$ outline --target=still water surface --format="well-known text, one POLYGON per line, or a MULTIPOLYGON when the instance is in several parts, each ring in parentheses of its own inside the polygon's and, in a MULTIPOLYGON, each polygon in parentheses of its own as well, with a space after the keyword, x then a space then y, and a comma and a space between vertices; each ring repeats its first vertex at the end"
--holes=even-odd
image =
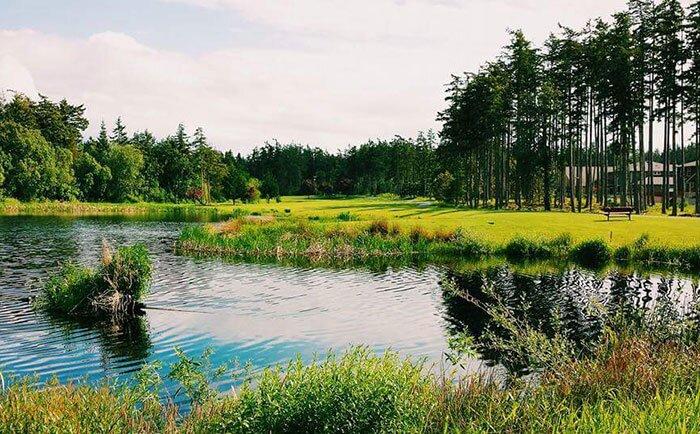
MULTIPOLYGON (((174 348, 180 346, 187 354, 198 355, 211 346, 215 365, 233 360, 252 364, 254 369, 284 362, 298 354, 308 361, 314 355, 363 343, 378 351, 389 348, 442 365, 449 335, 465 329, 477 337, 488 321, 484 313, 454 296, 440 283, 447 279, 478 296, 483 286, 493 286, 533 321, 546 323, 553 314, 583 341, 600 333, 600 323, 586 310, 592 298, 609 305, 640 309, 663 297, 682 307, 697 289, 697 280, 670 276, 641 275, 613 272, 601 275, 575 269, 534 275, 515 272, 508 266, 496 266, 467 272, 432 266, 375 271, 359 269, 330 270, 233 263, 215 259, 199 259, 173 254, 173 245, 184 223, 132 221, 121 219, 85 219, 42 217, 0 217, 0 371, 15 376, 37 376, 41 382, 56 375, 60 380, 85 379, 95 382, 105 378, 126 379, 145 363, 160 360, 165 366, 175 361, 174 348), (145 242, 154 260, 154 282, 145 304, 150 307, 145 316, 125 324, 54 319, 33 310, 23 298, 36 293, 41 284, 63 261, 72 260, 95 266, 103 237, 115 245, 145 242)), ((466 369, 480 369, 483 363, 475 359, 466 369)), ((228 388, 232 380, 221 383, 220 388, 228 388)))

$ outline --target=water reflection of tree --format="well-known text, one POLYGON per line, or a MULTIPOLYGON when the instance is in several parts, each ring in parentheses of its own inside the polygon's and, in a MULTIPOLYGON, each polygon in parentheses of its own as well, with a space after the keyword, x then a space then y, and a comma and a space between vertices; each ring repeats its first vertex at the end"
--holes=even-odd
MULTIPOLYGON (((443 298, 448 332, 453 335, 464 330, 478 340, 488 335, 484 332, 489 329, 498 336, 508 332, 491 321, 486 311, 459 295, 467 293, 485 307, 497 300, 507 308, 514 318, 551 337, 557 332, 576 344, 577 350, 583 352, 602 336, 605 316, 616 315, 624 321, 634 321, 654 305, 663 304, 670 314, 683 315, 692 296, 688 297, 688 286, 695 288, 696 284, 684 279, 662 276, 650 276, 614 271, 602 276, 589 271, 572 268, 556 272, 521 273, 507 265, 496 265, 465 272, 447 271, 443 286, 443 298)), ((485 345, 482 356, 489 362, 498 363, 503 359, 503 355, 485 345)))

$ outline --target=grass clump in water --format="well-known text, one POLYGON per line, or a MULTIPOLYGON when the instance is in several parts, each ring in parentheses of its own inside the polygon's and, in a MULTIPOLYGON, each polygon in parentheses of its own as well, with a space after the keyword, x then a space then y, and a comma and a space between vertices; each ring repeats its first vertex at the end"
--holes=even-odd
POLYGON ((146 247, 140 244, 120 248, 114 251, 103 241, 101 265, 96 269, 92 269, 73 263, 68 263, 54 276, 49 279, 37 301, 38 306, 50 312, 68 315, 86 314, 84 313, 119 315, 127 313, 133 314, 139 307, 139 301, 147 294, 152 272, 152 264, 146 247))

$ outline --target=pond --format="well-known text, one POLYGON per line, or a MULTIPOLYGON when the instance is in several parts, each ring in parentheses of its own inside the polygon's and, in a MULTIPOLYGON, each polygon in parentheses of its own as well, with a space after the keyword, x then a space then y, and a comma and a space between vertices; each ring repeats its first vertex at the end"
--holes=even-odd
MULTIPOLYGON (((15 377, 36 376, 40 382, 55 376, 62 381, 81 379, 94 382, 107 378, 126 379, 147 362, 160 361, 166 366, 176 360, 175 346, 194 356, 209 348, 214 349, 212 360, 216 364, 237 360, 258 370, 300 355, 305 360, 353 345, 366 345, 378 352, 389 348, 443 366, 450 336, 465 330, 477 337, 489 323, 484 312, 454 295, 444 282, 453 282, 459 289, 485 300, 482 289, 490 286, 503 295, 509 304, 529 321, 549 324, 555 317, 560 325, 586 341, 601 332, 599 320, 588 309, 591 299, 619 309, 642 309, 661 300, 670 300, 674 306, 685 307, 697 291, 697 279, 670 275, 653 275, 616 271, 597 273, 567 267, 556 271, 529 272, 499 264, 481 267, 426 266, 401 268, 332 270, 235 263, 214 259, 200 259, 174 254, 173 245, 184 223, 102 218, 0 217, 0 371, 15 377), (59 320, 33 310, 25 298, 36 293, 43 282, 63 261, 72 260, 95 266, 103 238, 115 245, 145 242, 154 260, 154 280, 144 317, 124 323, 59 320)), ((471 360, 462 367, 470 371, 482 369, 499 355, 484 354, 485 360, 471 360)), ((222 390, 229 388, 233 379, 218 384, 222 390)))

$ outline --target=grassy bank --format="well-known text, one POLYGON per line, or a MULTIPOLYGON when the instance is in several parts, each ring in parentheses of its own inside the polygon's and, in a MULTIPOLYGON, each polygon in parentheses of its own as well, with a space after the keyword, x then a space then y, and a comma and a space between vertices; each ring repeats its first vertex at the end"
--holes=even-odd
POLYGON ((454 230, 460 227, 464 232, 476 234, 486 243, 503 244, 517 236, 532 238, 551 238, 563 233, 569 233, 575 241, 594 239, 603 239, 613 246, 617 246, 632 243, 644 234, 648 234, 654 241, 671 246, 687 246, 692 240, 700 238, 700 219, 688 217, 670 217, 655 213, 637 216, 633 214, 631 222, 624 218, 616 218, 608 222, 605 216, 597 212, 574 213, 558 211, 530 211, 470 209, 445 206, 428 199, 401 200, 388 197, 365 197, 346 199, 318 199, 302 197, 284 197, 280 203, 263 201, 253 204, 244 204, 237 207, 246 213, 270 214, 333 222, 341 213, 346 213, 362 221, 387 220, 408 231, 415 226, 421 226, 428 230, 454 230))
POLYGON ((503 257, 512 261, 551 260, 572 261, 587 267, 598 268, 615 261, 622 265, 634 264, 654 268, 673 268, 693 272, 700 271, 700 244, 684 246, 671 246, 653 241, 645 234, 631 243, 614 247, 604 240, 592 239, 577 241, 567 234, 550 237, 531 238, 516 236, 503 243, 494 243, 460 229, 427 229, 422 226, 414 226, 408 229, 396 222, 378 220, 370 222, 348 221, 344 213, 334 220, 319 221, 285 218, 279 221, 270 216, 250 216, 212 225, 188 227, 184 229, 177 244, 178 251, 188 253, 237 257, 246 260, 274 260, 282 262, 303 259, 310 263, 327 264, 361 263, 379 258, 394 259, 398 264, 411 258, 436 262, 459 259, 478 260, 493 257, 503 257))
POLYGON ((0 393, 0 433, 90 432, 199 433, 394 432, 670 432, 675 431, 694 432, 700 429, 700 400, 697 395, 700 382, 700 352, 696 349, 635 337, 609 341, 593 358, 571 362, 563 370, 544 372, 536 385, 516 380, 504 388, 477 377, 456 381, 427 373, 425 366, 392 353, 373 355, 365 349, 357 349, 337 357, 332 356, 307 366, 296 360, 283 368, 268 369, 255 379, 255 386, 247 384, 229 396, 201 395, 188 416, 178 417, 173 409, 159 403, 147 382, 133 388, 114 388, 51 384, 42 387, 26 383, 13 384, 0 393))
POLYGON ((407 230, 418 225, 430 231, 461 229, 466 232, 476 234, 485 242, 492 244, 503 244, 517 236, 532 238, 551 238, 559 234, 569 233, 574 241, 593 239, 603 239, 614 247, 632 243, 645 233, 663 245, 684 247, 694 240, 700 238, 700 219, 687 217, 669 217, 655 213, 639 216, 634 215, 631 221, 619 218, 609 222, 599 213, 583 213, 500 210, 474 210, 444 206, 428 199, 401 200, 388 197, 365 197, 345 199, 321 199, 301 197, 284 197, 280 203, 262 201, 251 204, 216 204, 205 206, 189 204, 156 204, 148 203, 126 204, 97 204, 73 202, 20 203, 16 201, 0 202, 0 215, 66 215, 87 216, 104 215, 117 216, 121 215, 148 218, 170 218, 178 220, 202 220, 215 221, 228 218, 233 215, 246 214, 275 215, 281 218, 285 216, 323 221, 333 221, 342 214, 361 221, 385 220, 407 230))
POLYGON ((103 216, 141 218, 147 220, 203 221, 216 221, 231 217, 233 206, 207 206, 191 204, 143 203, 97 203, 75 202, 58 202, 54 201, 40 202, 21 202, 9 199, 0 202, 0 216, 55 216, 96 217, 103 216))

